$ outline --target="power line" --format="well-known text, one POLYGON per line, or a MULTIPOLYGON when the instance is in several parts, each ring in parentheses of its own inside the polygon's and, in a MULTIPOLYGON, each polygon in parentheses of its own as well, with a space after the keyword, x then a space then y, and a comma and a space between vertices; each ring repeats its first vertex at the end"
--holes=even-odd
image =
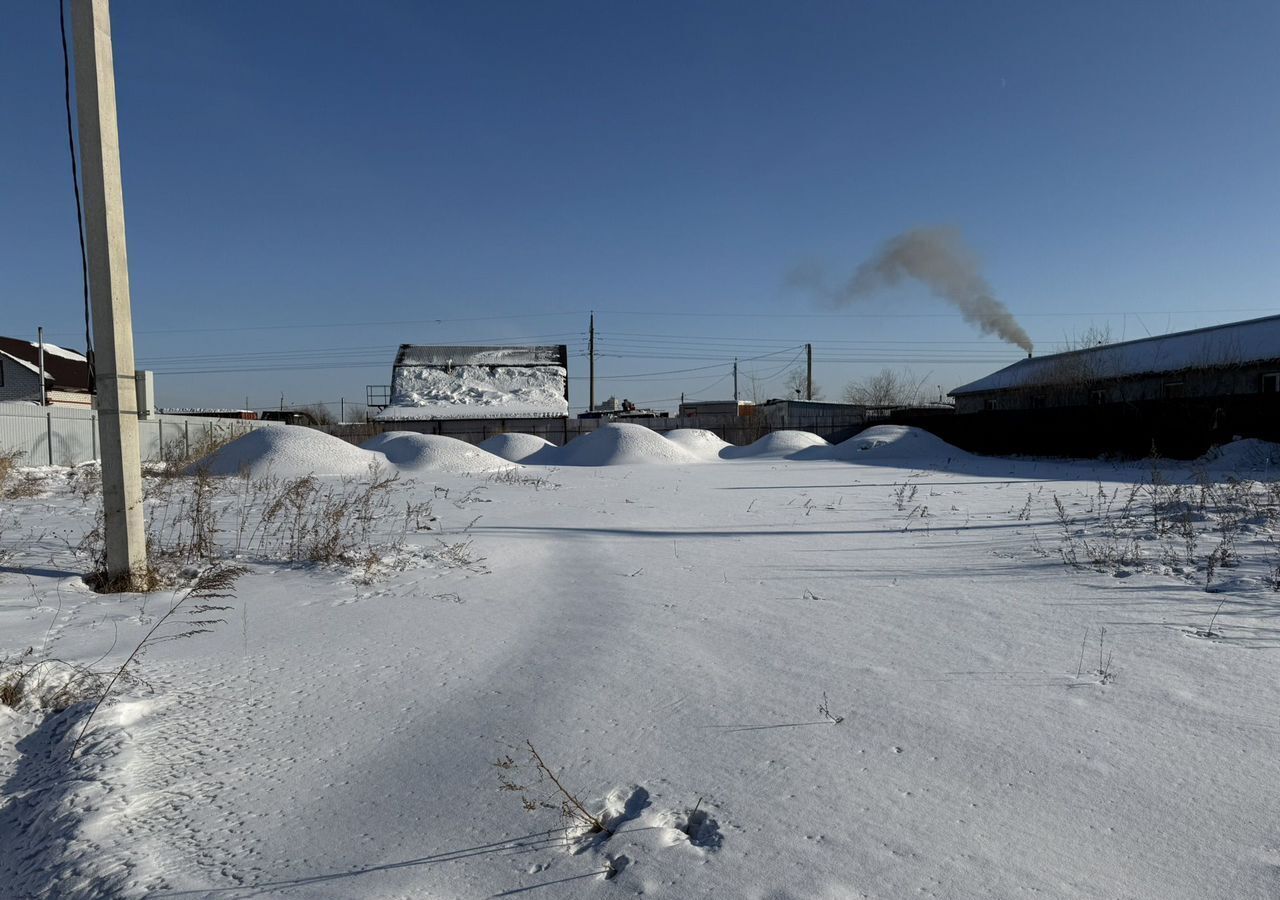
POLYGON ((70 156, 82 272, 82 284, 84 315, 85 352, 89 390, 91 394, 95 392, 96 370, 91 332, 91 319, 85 236, 71 107, 71 83, 65 17, 65 0, 58 0, 62 54, 64 66, 64 92, 68 141, 70 156))
MULTIPOLYGON (((602 314, 656 317, 695 317, 721 319, 734 318, 800 319, 903 318, 958 318, 956 311, 943 311, 924 313, 854 312, 824 313, 765 312, 760 313, 732 312, 703 313, 679 311, 651 311, 601 309, 597 307, 597 312, 602 314)), ((1092 316, 1111 317, 1118 315, 1205 315, 1206 308, 1189 310, 1122 310, 1112 309, 1095 311, 1079 310, 1067 312, 1017 312, 1017 319, 1054 317, 1063 318, 1092 316)), ((1213 312, 1261 312, 1273 314, 1277 311, 1273 307, 1249 307, 1229 308, 1213 308, 1213 312)))
POLYGON ((340 322, 321 323, 312 321, 265 325, 156 329, 138 331, 139 334, 219 333, 228 332, 291 330, 323 328, 341 328, 452 324, 456 323, 566 316, 579 316, 580 312, 555 312, 549 313, 507 314, 459 318, 433 318, 429 319, 340 322))

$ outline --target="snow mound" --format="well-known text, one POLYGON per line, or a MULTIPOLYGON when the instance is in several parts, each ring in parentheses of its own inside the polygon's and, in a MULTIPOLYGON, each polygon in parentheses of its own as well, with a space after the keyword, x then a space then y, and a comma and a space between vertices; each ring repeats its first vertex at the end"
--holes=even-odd
POLYGON ((503 459, 515 463, 527 462, 536 464, 542 459, 550 459, 558 449, 555 444, 539 436, 515 433, 516 434, 501 434, 487 439, 479 444, 478 447, 503 459))
POLYGON ((188 471, 198 468, 215 475, 235 475, 245 470, 253 477, 272 475, 284 477, 299 477, 307 475, 362 475, 367 473, 371 464, 385 465, 386 461, 382 454, 359 448, 338 438, 313 429, 297 426, 278 425, 253 430, 219 449, 188 471))
POLYGON ((700 461, 697 455, 644 426, 630 423, 611 423, 571 441, 556 454, 555 462, 562 465, 579 466, 600 466, 655 463, 668 464, 690 463, 700 461))
POLYGON ((1211 449, 1196 461, 1218 471, 1255 470, 1280 466, 1280 444, 1251 438, 1234 441, 1211 449))
POLYGON ((392 464, 407 471, 425 471, 461 474, 488 472, 514 468, 512 463, 483 449, 452 437, 401 431, 380 434, 364 444, 363 449, 382 454, 392 464))
POLYGON ((747 458, 785 458, 797 453, 815 448, 830 448, 830 444, 822 438, 809 432, 784 430, 771 433, 744 447, 736 447, 730 446, 723 449, 719 456, 726 459, 747 458))
POLYGON ((711 431, 703 429, 683 428, 666 432, 665 437, 670 441, 699 457, 707 459, 713 459, 718 458, 723 450, 732 446, 711 431))
POLYGON ((966 452, 947 443, 929 432, 915 427, 894 425, 878 425, 867 429, 832 448, 824 458, 840 460, 855 461, 878 459, 903 459, 940 460, 968 456, 966 452))

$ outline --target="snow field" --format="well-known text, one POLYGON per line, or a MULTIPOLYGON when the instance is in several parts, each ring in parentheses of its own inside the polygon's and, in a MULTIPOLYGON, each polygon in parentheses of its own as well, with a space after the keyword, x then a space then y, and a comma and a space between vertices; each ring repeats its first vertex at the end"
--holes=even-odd
MULTIPOLYGON (((407 537, 425 551, 466 542, 483 567, 418 564, 364 585, 343 568, 253 561, 215 632, 155 646, 138 669, 155 691, 132 686, 95 721, 85 753, 69 764, 64 751, 85 711, 0 710, 0 833, 19 836, 16 853, 0 855, 0 882, 18 896, 396 897, 601 896, 792 898, 1009 896, 1198 898, 1273 896, 1280 857, 1274 822, 1280 704, 1274 598, 1262 561, 1275 525, 1263 521, 1236 536, 1241 560, 1226 592, 1205 592, 1203 567, 1179 574, 1163 563, 1177 536, 1151 536, 1139 561, 1121 566, 1063 566, 1060 548, 1117 528, 1098 494, 1125 496, 1150 466, 936 457, 898 436, 847 461, 744 458, 725 465, 634 465, 521 470, 556 486, 444 472, 404 489, 404 501, 435 501, 436 529, 407 537), (567 845, 555 810, 526 811, 502 775, 536 799, 555 796, 522 751, 526 739, 585 806, 617 827, 610 837, 567 845), (1216 638, 1197 638, 1221 601, 1216 638), (1065 536, 1053 499, 1071 520, 1065 536), (904 443, 897 459, 875 454, 904 443)), ((54 657, 117 665, 167 598, 91 594, 76 575, 85 564, 69 550, 94 514, 49 471, 43 496, 5 505, 7 568, 0 571, 0 658, 31 645, 54 657)), ((623 433, 583 455, 619 459, 644 455, 623 433)), ((1166 467, 1165 479, 1194 486, 1192 469, 1166 467)), ((1199 560, 1219 538, 1207 518, 1199 560)))

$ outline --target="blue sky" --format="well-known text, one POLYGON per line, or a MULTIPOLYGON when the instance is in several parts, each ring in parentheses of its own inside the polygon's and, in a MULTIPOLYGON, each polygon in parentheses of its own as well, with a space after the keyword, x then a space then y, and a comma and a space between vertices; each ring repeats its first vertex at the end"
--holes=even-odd
MULTIPOLYGON (((901 365, 943 391, 1019 358, 1019 350, 977 333, 923 289, 905 286, 836 311, 785 284, 793 265, 815 261, 842 278, 894 234, 918 225, 959 227, 995 289, 1044 353, 1093 325, 1129 338, 1280 312, 1280 65, 1280 6, 1272 2, 1195 3, 679 2, 258 3, 115 0, 113 22, 134 319, 140 364, 155 369, 162 405, 257 406, 363 399, 365 384, 386 384, 398 343, 565 342, 582 352, 589 309, 598 312, 598 392, 669 407, 677 396, 730 397, 729 362, 736 354, 762 394, 776 395, 803 342, 815 344, 815 380, 833 397, 849 379, 901 365)), ((65 130, 57 3, 27 2, 7 6, 0 34, 0 332, 83 347, 80 276, 65 130)), ((585 358, 571 358, 572 404, 586 403, 585 358)))

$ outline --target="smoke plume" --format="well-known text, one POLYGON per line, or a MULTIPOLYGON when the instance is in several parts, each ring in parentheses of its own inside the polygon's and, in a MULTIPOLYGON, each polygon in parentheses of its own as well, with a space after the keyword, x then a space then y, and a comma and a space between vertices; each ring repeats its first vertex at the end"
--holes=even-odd
POLYGON ((995 298, 991 287, 979 271, 977 260, 964 244, 958 230, 951 228, 934 227, 911 229, 888 240, 875 256, 861 264, 845 284, 832 287, 820 268, 813 265, 798 266, 790 272, 788 282, 793 286, 804 288, 838 305, 850 305, 909 278, 925 284, 934 294, 957 308, 965 321, 976 326, 983 334, 993 334, 1030 352, 1033 346, 1029 337, 1002 302, 995 298))

